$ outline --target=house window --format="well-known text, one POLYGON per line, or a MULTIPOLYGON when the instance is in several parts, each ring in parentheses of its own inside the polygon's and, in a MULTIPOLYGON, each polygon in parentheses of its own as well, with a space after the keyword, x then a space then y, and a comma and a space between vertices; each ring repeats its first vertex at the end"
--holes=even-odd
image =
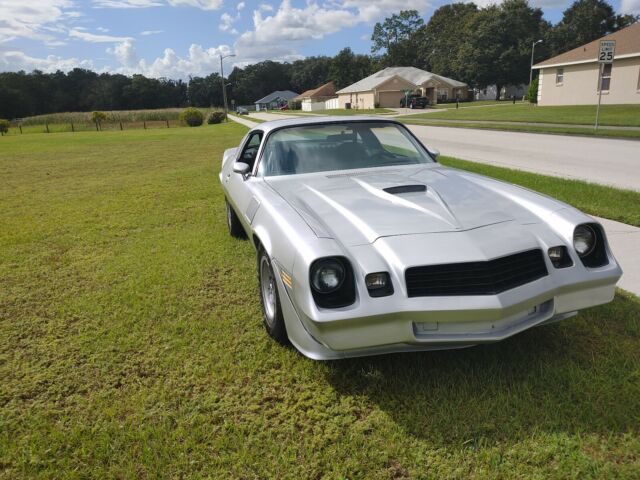
POLYGON ((448 98, 448 90, 444 89, 439 89, 437 93, 439 102, 440 101, 446 101, 448 98))
POLYGON ((612 64, 604 64, 602 69, 601 80, 601 85, 602 91, 609 91, 610 87, 611 80, 612 64))
POLYGON ((556 85, 561 85, 563 84, 564 76, 564 68, 558 68, 556 71, 556 85))
POLYGON ((640 68, 639 70, 638 79, 637 86, 637 90, 640 91, 640 68))

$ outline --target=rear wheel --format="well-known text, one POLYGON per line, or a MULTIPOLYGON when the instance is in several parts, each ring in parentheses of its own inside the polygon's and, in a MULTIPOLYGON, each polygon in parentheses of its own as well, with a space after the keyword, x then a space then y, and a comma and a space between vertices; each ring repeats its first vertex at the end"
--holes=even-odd
POLYGON ((230 235, 236 238, 246 238, 246 233, 238 217, 230 203, 225 198, 226 210, 227 222, 230 235))
POLYGON ((280 302, 276 278, 267 252, 261 246, 258 251, 257 262, 258 277, 260 289, 260 295, 264 325, 269 335, 279 343, 284 345, 288 344, 288 338, 285 325, 280 302))

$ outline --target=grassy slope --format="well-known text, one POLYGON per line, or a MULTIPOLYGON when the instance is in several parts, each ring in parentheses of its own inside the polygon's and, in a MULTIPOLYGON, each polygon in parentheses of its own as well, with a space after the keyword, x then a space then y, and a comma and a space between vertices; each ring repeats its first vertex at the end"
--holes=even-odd
MULTIPOLYGON (((479 120, 525 122, 558 123, 588 125, 593 125, 595 121, 596 105, 574 106, 548 106, 544 107, 521 103, 513 105, 498 105, 494 107, 455 109, 439 112, 426 113, 415 115, 415 118, 458 120, 479 120)), ((602 105, 600 113, 600 124, 616 126, 640 126, 640 105, 602 105)))
POLYGON ((200 477, 223 478, 568 478, 630 478, 640 470, 640 357, 640 300, 620 294, 612 304, 591 310, 561 324, 532 330, 499 344, 456 351, 401 355, 326 363, 311 362, 269 340, 261 327, 253 251, 248 242, 234 241, 227 235, 221 190, 216 176, 223 149, 236 144, 246 129, 234 123, 201 128, 6 137, 0 140, 0 286, 0 478, 99 478, 200 477))
POLYGON ((548 195, 570 204, 589 214, 603 217, 640 227, 640 192, 619 189, 585 182, 577 180, 569 180, 516 170, 499 167, 447 157, 443 157, 438 160, 445 165, 470 171, 520 185, 525 187, 548 195))

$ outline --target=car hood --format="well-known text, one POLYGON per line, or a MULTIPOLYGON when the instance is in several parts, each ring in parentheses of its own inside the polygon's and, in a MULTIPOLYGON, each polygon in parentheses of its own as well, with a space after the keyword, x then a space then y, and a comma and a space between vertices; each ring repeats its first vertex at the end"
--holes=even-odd
POLYGON ((502 222, 517 221, 521 223, 535 223, 540 220, 523 206, 459 171, 438 166, 420 166, 389 169, 370 169, 343 173, 327 172, 266 178, 266 182, 286 200, 304 219, 318 237, 334 238, 346 245, 357 245, 371 243, 380 237, 468 230, 502 222))

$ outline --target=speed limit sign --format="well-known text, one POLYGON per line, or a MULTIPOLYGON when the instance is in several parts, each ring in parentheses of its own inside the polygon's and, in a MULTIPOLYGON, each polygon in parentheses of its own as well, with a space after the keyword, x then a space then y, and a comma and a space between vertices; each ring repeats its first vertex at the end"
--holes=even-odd
POLYGON ((604 64, 608 64, 613 62, 614 58, 616 42, 615 40, 601 40, 600 45, 598 57, 598 62, 604 64))

